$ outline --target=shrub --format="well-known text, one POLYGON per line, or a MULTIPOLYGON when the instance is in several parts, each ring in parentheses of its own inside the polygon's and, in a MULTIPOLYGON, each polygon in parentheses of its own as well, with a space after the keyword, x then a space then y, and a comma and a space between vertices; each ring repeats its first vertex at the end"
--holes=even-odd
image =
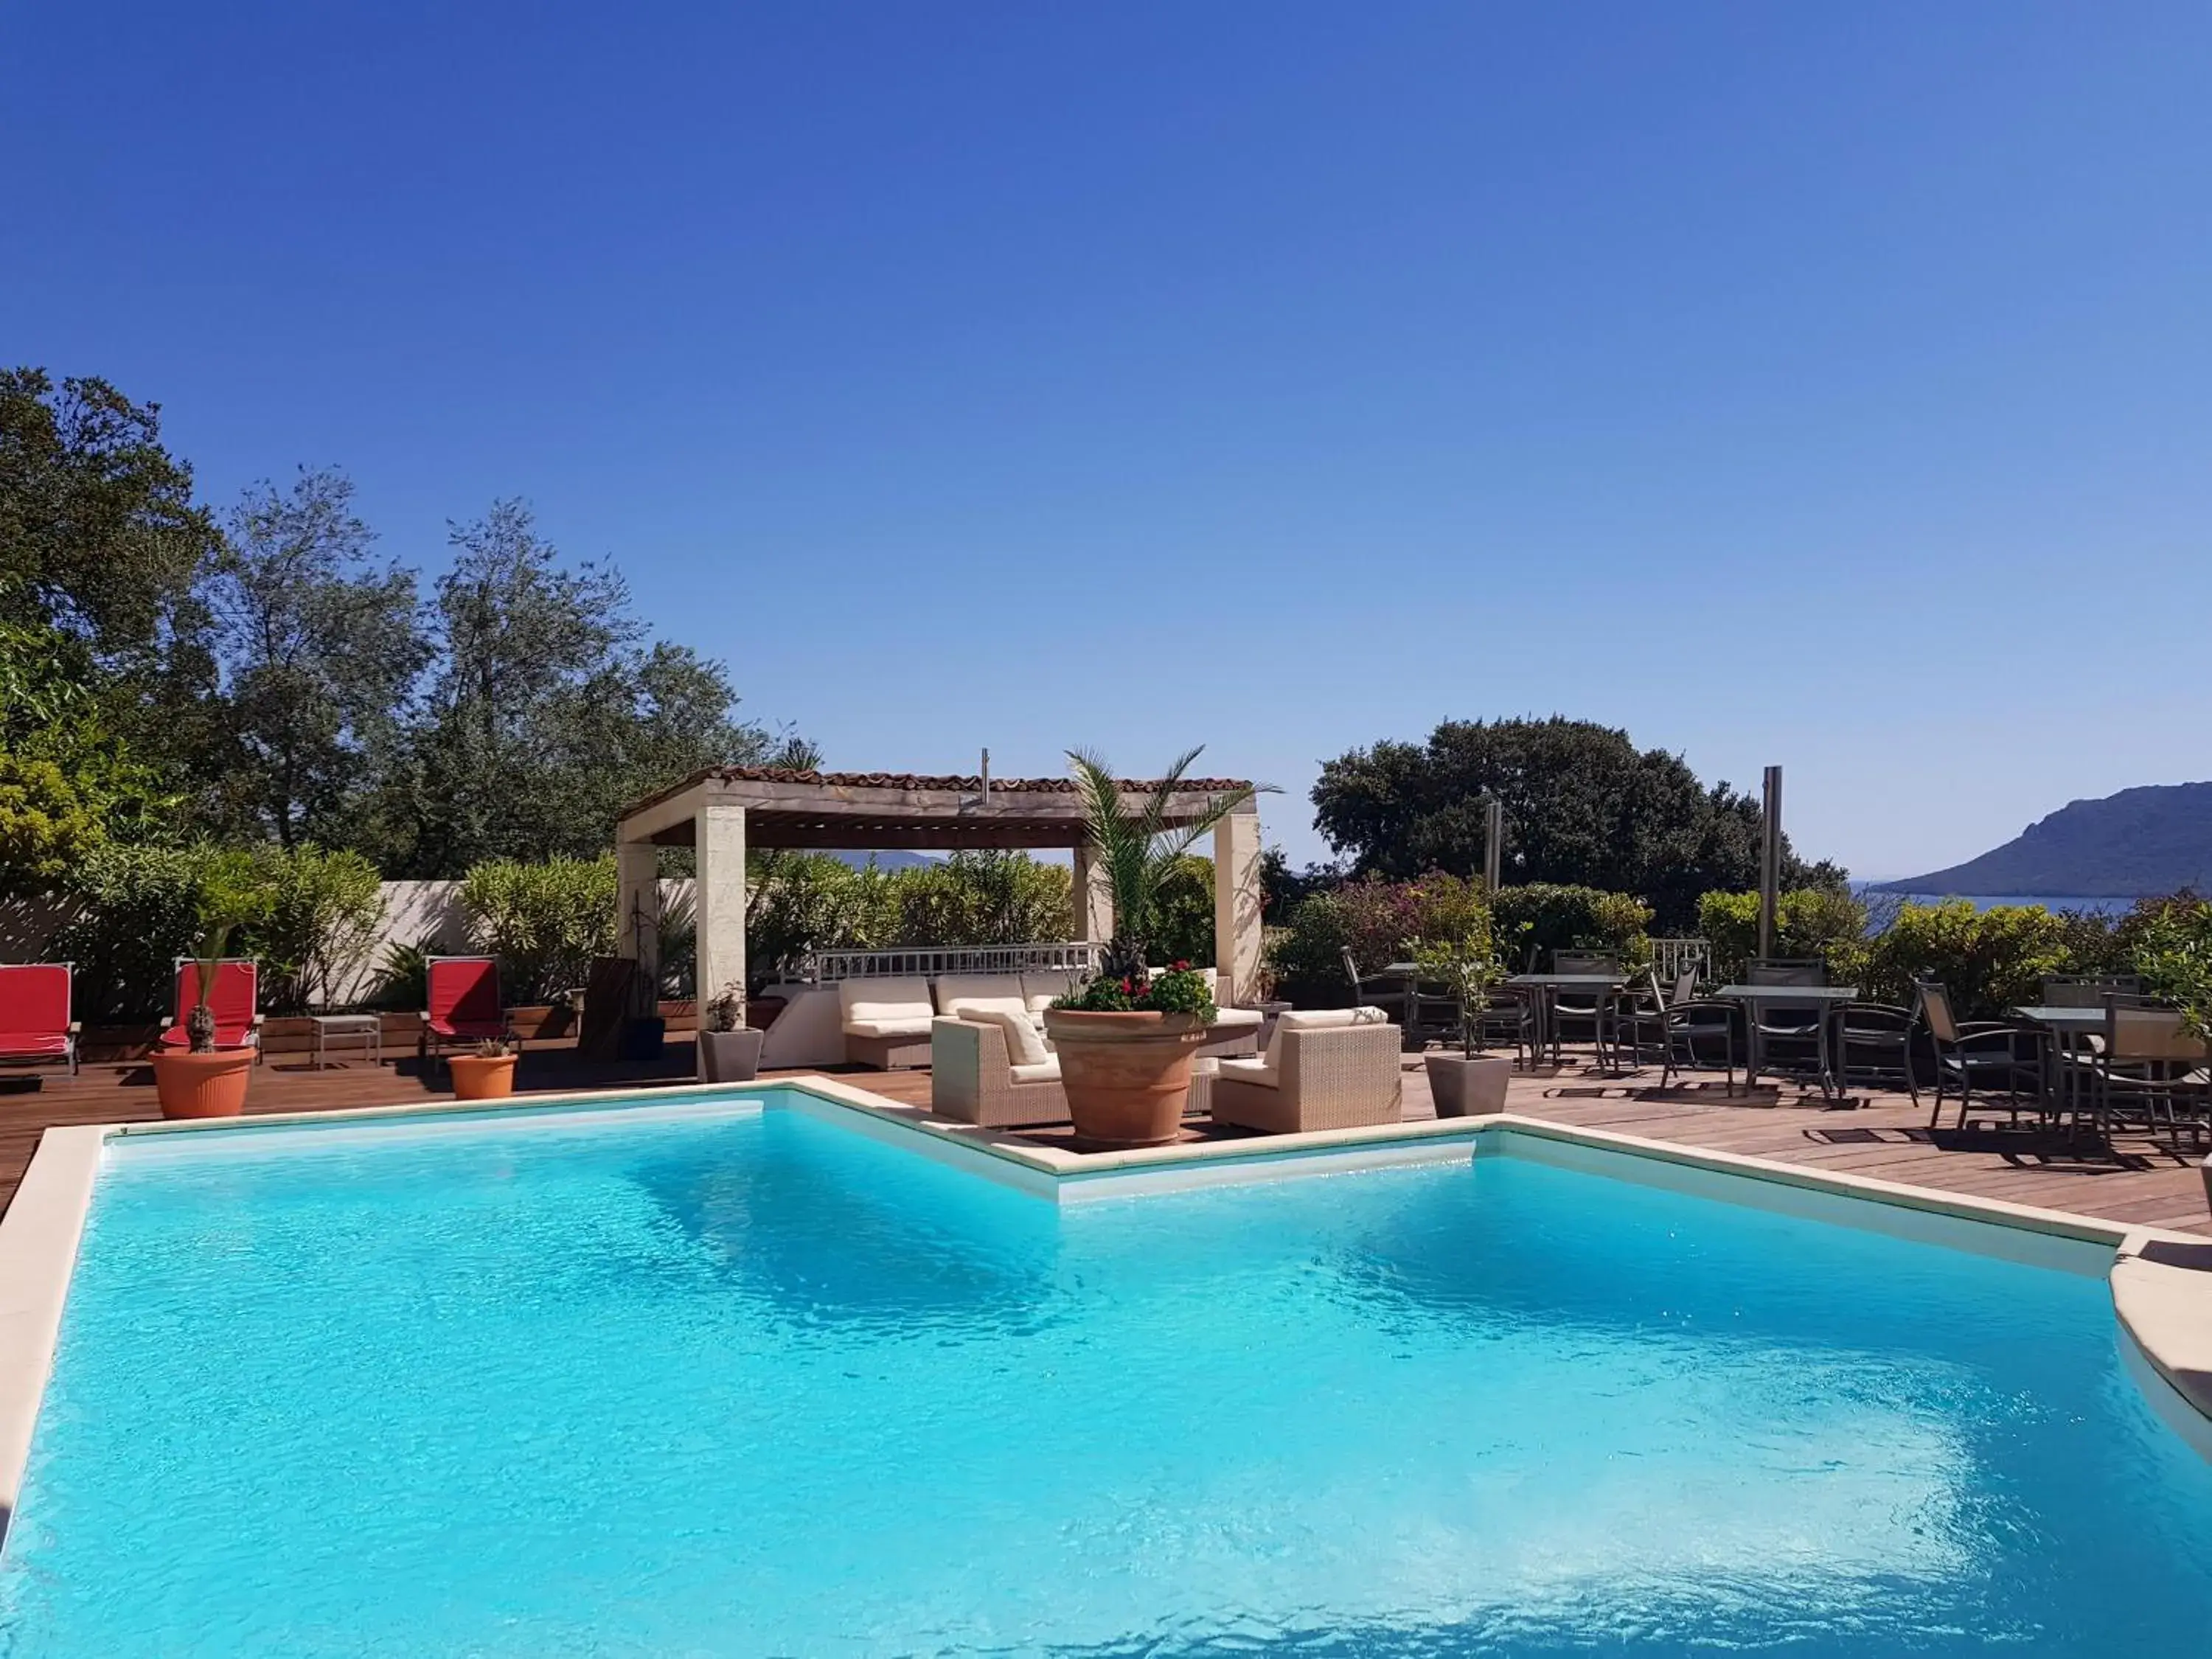
POLYGON ((1210 859, 1189 854, 1180 860, 1156 891, 1149 948, 1150 961, 1156 967, 1180 961, 1212 963, 1216 959, 1214 866, 1210 859))
POLYGON ((538 1003, 586 983, 592 958, 613 955, 617 939, 617 877, 615 860, 611 855, 587 860, 558 856, 538 863, 496 859, 470 869, 459 896, 472 945, 501 963, 506 997, 514 1003, 538 1003))
POLYGON ((748 991, 757 994, 764 986, 793 976, 806 956, 817 950, 866 948, 879 945, 893 930, 896 907, 886 875, 872 866, 859 870, 825 853, 770 852, 757 855, 750 865, 746 927, 748 991))
POLYGON ((1628 896, 1590 889, 1539 884, 1504 888, 1487 903, 1480 884, 1441 872, 1413 881, 1391 883, 1371 878, 1309 896, 1269 942, 1269 962, 1278 976, 1279 994, 1302 1006, 1343 1006, 1352 996, 1341 961, 1347 947, 1364 974, 1407 957, 1421 945, 1465 938, 1479 931, 1491 935, 1508 971, 1519 970, 1531 949, 1546 955, 1553 949, 1585 945, 1619 951, 1632 965, 1648 959, 1649 907, 1628 896))
POLYGON ((1520 971, 1528 962, 1548 963, 1554 951, 1588 948, 1613 951, 1632 970, 1650 961, 1648 931, 1654 914, 1650 907, 1632 896, 1583 886, 1549 884, 1528 884, 1502 887, 1494 896, 1492 906, 1500 951, 1510 971, 1520 971))
MULTIPOLYGON (((1774 955, 1784 957, 1820 958, 1841 978, 1865 960, 1867 912, 1851 895, 1828 889, 1799 889, 1779 895, 1774 955)), ((1698 906, 1699 932, 1711 949, 1711 974, 1721 981, 1740 981, 1746 963, 1757 956, 1759 900, 1757 892, 1713 892, 1702 895, 1698 906)))
POLYGON ((360 854, 304 846, 287 854, 271 848, 253 860, 266 887, 266 918, 251 929, 246 939, 261 962, 264 1004, 273 1012, 296 1012, 327 1003, 333 987, 351 981, 372 950, 385 908, 378 871, 360 854))
POLYGON ((942 862, 880 874, 896 910, 884 945, 973 945, 1052 941, 1066 939, 1072 927, 1071 872, 1065 866, 1048 865, 1020 853, 971 852, 957 854, 942 862))
POLYGON ((1843 964, 1867 999, 1911 1006, 1915 979, 1931 978, 1946 986, 1960 1018, 2000 1018, 2008 1007, 2039 1000, 2042 979, 2045 975, 2078 971, 2068 921, 2039 906, 2000 906, 1979 912, 1963 898, 1929 905, 1903 905, 1887 930, 1866 944, 1861 963, 1843 964))
POLYGON ((75 963, 74 1007, 76 1018, 88 1022, 146 1022, 170 1012, 176 958, 192 954, 199 939, 201 884, 209 855, 205 849, 108 845, 94 848, 77 870, 73 892, 84 904, 83 915, 63 930, 51 950, 54 958, 75 963))

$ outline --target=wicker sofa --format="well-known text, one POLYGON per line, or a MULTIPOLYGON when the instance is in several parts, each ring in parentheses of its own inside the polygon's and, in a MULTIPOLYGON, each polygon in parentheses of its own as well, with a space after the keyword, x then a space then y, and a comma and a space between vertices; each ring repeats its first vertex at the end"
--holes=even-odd
POLYGON ((931 1031, 932 1089, 931 1109, 935 1115, 987 1127, 1011 1127, 1066 1121, 1069 1114, 1056 1056, 1026 1065, 1014 1064, 1009 1052, 1007 1030, 1000 1021, 978 1018, 942 1017, 934 1021, 931 1031))
MULTIPOLYGON (((932 1063, 934 1020, 988 1010, 1024 1013, 1040 1031, 1044 1009, 1080 981, 1081 975, 1063 969, 992 974, 945 974, 933 979, 919 976, 854 978, 836 984, 843 1061, 885 1070, 932 1063)), ((1264 1019, 1259 1010, 1224 1007, 1199 1053, 1215 1056, 1255 1054, 1264 1019)))
POLYGON ((1211 1115, 1218 1123, 1277 1133, 1396 1123, 1401 1115, 1401 1031, 1378 1007, 1286 1012, 1279 1018, 1264 1054, 1253 1059, 1224 1059, 1211 1087, 1211 1115))

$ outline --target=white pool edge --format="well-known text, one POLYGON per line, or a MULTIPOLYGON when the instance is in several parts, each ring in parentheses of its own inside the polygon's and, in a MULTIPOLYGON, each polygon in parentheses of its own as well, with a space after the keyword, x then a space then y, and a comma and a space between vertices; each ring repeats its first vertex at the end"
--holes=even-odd
POLYGON ((514 1115, 605 1121, 635 1111, 660 1121, 680 1115, 686 1101, 721 1102, 749 1090, 796 1092, 815 1115, 1053 1202, 1077 1202, 1230 1182, 1334 1174, 1358 1169, 1469 1158, 1511 1138, 1548 1146, 1565 1163, 1577 1152, 1629 1160, 1615 1175, 1658 1168, 1740 1179, 1951 1223, 1970 1223, 2113 1251, 2109 1273, 2119 1342, 2145 1388, 2162 1381, 2172 1397, 2154 1401, 2170 1423, 2174 1405, 2205 1433, 2185 1437, 2202 1451, 2212 1445, 2212 1270, 2174 1264, 2173 1255, 2212 1251, 2212 1239, 1508 1114, 1081 1155, 1025 1141, 1010 1133, 951 1124, 834 1078, 809 1074, 744 1085, 709 1084, 642 1090, 629 1106, 611 1102, 608 1091, 515 1097, 503 1102, 436 1102, 253 1117, 55 1127, 46 1131, 0 1226, 0 1540, 12 1517, 52 1364, 88 1206, 108 1141, 171 1135, 215 1136, 289 1128, 331 1131, 380 1122, 492 1123, 514 1115))

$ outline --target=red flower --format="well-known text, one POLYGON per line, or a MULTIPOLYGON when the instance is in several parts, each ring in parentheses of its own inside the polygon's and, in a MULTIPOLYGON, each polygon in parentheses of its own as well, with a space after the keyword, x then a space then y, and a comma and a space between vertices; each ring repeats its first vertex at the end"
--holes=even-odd
POLYGON ((1190 965, 1188 960, 1177 960, 1172 963, 1172 971, 1189 971, 1190 965))

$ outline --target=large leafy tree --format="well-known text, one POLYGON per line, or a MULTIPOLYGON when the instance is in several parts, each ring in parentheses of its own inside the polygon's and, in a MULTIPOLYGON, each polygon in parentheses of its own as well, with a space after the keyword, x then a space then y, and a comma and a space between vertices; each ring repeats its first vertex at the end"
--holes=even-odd
MULTIPOLYGON (((1494 793, 1503 803, 1505 829, 1501 866, 1507 884, 1545 881, 1632 893, 1652 904, 1661 929, 1692 927, 1699 894, 1757 884, 1759 822, 1759 801, 1723 782, 1706 787, 1678 755, 1637 749, 1625 731, 1555 717, 1545 720, 1443 721, 1423 744, 1384 741, 1326 762, 1312 793, 1318 827, 1337 851, 1352 855, 1356 871, 1403 878, 1437 869, 1463 876, 1480 874, 1485 862, 1485 797, 1494 793)), ((1784 842, 1784 882, 1793 887, 1840 884, 1844 872, 1832 865, 1806 866, 1784 842)))
POLYGON ((184 792, 214 766, 222 742, 204 614, 195 596, 195 583, 222 545, 212 517, 193 501, 191 469, 161 444, 158 404, 136 403, 99 378, 53 379, 40 368, 0 369, 0 620, 30 632, 52 653, 63 678, 91 701, 75 715, 100 726, 105 738, 128 742, 139 763, 157 767, 169 787, 184 792))
POLYGON ((722 665, 679 645, 649 642, 618 572, 589 562, 565 566, 520 501, 501 501, 482 520, 453 527, 453 567, 438 581, 432 611, 436 661, 424 713, 383 788, 371 836, 387 874, 458 875, 481 859, 593 855, 608 846, 617 811, 630 800, 707 765, 760 763, 774 757, 777 743, 766 730, 736 717, 736 697, 722 665))
POLYGON ((264 482, 248 489, 229 519, 228 539, 205 589, 225 672, 230 727, 239 747, 226 792, 240 817, 289 849, 307 842, 341 842, 351 837, 372 769, 393 756, 417 680, 430 659, 413 571, 373 560, 374 533, 352 509, 353 485, 335 469, 302 470, 286 491, 264 482))

